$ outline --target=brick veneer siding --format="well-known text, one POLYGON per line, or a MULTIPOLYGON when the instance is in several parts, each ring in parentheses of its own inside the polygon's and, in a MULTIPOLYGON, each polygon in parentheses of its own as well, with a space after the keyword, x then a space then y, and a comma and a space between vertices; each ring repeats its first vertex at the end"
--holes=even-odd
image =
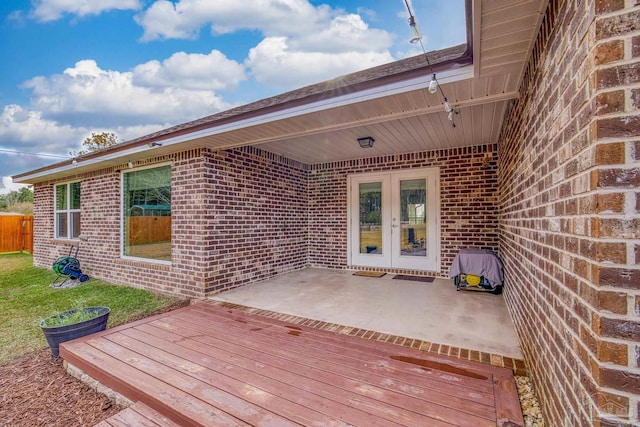
MULTIPOLYGON (((479 146, 377 157, 313 165, 309 166, 309 261, 312 266, 334 268, 347 268, 347 177, 352 174, 389 171, 413 168, 440 167, 441 217, 441 276, 446 278, 453 259, 460 248, 475 247, 498 249, 497 173, 497 148, 494 144, 479 146)), ((400 271, 392 269, 365 268, 369 270, 400 271)), ((425 274, 417 270, 415 274, 425 274)))
POLYGON ((307 173, 304 165, 255 148, 247 148, 207 153, 208 178, 212 183, 212 192, 207 203, 210 216, 206 248, 210 255, 205 292, 215 292, 264 279, 280 273, 303 268, 308 265, 308 218, 307 173))
MULTIPOLYGON (((172 168, 172 265, 120 258, 121 202, 121 169, 128 170, 125 165, 76 176, 63 181, 81 180, 81 233, 89 239, 82 243, 79 256, 83 271, 92 276, 113 282, 173 294, 196 297, 269 277, 281 272, 302 268, 307 265, 307 186, 304 167, 289 160, 254 149, 243 149, 215 152, 199 149, 137 162, 135 166, 141 166, 170 163, 172 168)), ((49 268, 56 258, 68 253, 70 242, 53 238, 53 181, 35 185, 34 222, 34 265, 49 268)))
POLYGON ((500 231, 500 249, 505 261, 506 283, 505 296, 521 340, 526 361, 533 378, 547 422, 554 426, 617 426, 638 425, 640 381, 640 306, 638 302, 640 287, 639 251, 640 223, 638 187, 640 183, 638 140, 640 132, 637 97, 640 85, 640 9, 635 1, 614 0, 568 1, 551 0, 545 19, 520 90, 520 98, 511 104, 499 143, 500 231))
MULTIPOLYGON (((440 166, 441 210, 441 276, 446 277, 454 255, 462 247, 479 247, 498 248, 497 225, 497 147, 493 144, 315 165, 305 165, 253 148, 213 151, 199 149, 137 162, 134 167, 171 163, 172 170, 172 265, 120 258, 121 200, 121 169, 128 170, 124 165, 73 177, 63 181, 81 180, 82 234, 90 240, 81 243, 80 258, 83 270, 89 275, 116 283, 193 297, 198 297, 239 286, 310 265, 331 268, 347 268, 346 183, 349 174, 440 166)), ((35 185, 35 216, 36 242, 33 259, 36 265, 47 267, 58 257, 68 253, 69 241, 53 239, 53 181, 35 185)))

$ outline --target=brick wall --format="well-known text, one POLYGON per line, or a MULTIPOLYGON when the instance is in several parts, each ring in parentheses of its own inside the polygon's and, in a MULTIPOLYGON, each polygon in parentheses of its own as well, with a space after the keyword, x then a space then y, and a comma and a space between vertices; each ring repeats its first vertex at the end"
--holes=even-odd
POLYGON ((248 147, 239 149, 207 153, 206 159, 211 192, 206 206, 209 212, 206 245, 211 266, 207 271, 205 292, 215 292, 267 278, 280 273, 305 267, 308 263, 307 194, 307 173, 303 165, 255 148, 248 147))
MULTIPOLYGON (((497 147, 493 145, 479 146, 368 158, 313 165, 309 166, 309 261, 312 266, 335 268, 347 268, 347 176, 353 174, 440 166, 441 214, 441 276, 446 278, 453 259, 460 248, 479 247, 498 249, 497 182, 497 147)), ((400 270, 382 269, 395 272, 400 270)), ((414 274, 424 274, 417 270, 414 274)))
POLYGON ((511 104, 499 143, 500 231, 500 249, 505 261, 506 283, 505 296, 521 340, 525 357, 549 424, 556 426, 599 425, 638 425, 640 378, 640 307, 638 303, 640 287, 639 251, 640 223, 638 187, 640 183, 638 94, 640 90, 640 8, 635 0, 556 1, 552 0, 520 89, 520 98, 511 104))
MULTIPOLYGON (((217 152, 194 150, 137 162, 133 167, 167 163, 172 164, 172 265, 120 258, 121 211, 120 169, 127 169, 126 165, 75 176, 64 181, 81 180, 81 233, 89 239, 81 243, 79 257, 83 272, 110 282, 191 297, 201 297, 207 293, 237 286, 282 272, 303 267, 307 264, 307 235, 306 218, 307 204, 306 173, 303 167, 283 158, 255 149, 249 148, 217 152)), ((53 181, 36 185, 34 189, 34 233, 35 237, 34 264, 48 269, 58 256, 69 254, 70 242, 53 238, 53 181)))
MULTIPOLYGON (((442 237, 441 276, 446 277, 454 255, 462 247, 489 247, 497 250, 497 148, 494 144, 307 166, 251 147, 220 151, 194 150, 137 162, 134 167, 168 163, 172 164, 172 265, 120 258, 120 201, 121 169, 127 169, 125 165, 76 176, 65 181, 82 180, 82 234, 90 240, 82 242, 79 257, 83 271, 92 276, 115 283, 195 297, 239 286, 310 265, 331 268, 347 268, 346 184, 348 174, 440 166, 442 237)), ((56 258, 69 252, 69 242, 53 239, 53 181, 35 185, 36 243, 34 263, 48 268, 56 258)))

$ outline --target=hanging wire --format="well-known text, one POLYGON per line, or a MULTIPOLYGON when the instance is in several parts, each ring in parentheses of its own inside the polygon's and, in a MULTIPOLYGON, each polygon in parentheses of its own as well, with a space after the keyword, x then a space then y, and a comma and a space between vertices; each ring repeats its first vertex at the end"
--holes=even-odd
POLYGON ((43 153, 38 153, 24 152, 16 150, 4 149, 0 148, 0 152, 15 154, 22 155, 29 155, 33 156, 42 157, 61 158, 68 159, 71 157, 67 156, 57 155, 53 154, 43 153))
POLYGON ((443 99, 443 103, 445 110, 448 114, 448 118, 451 122, 454 129, 456 127, 454 119, 455 115, 459 114, 458 110, 450 105, 446 96, 436 76, 436 72, 434 70, 432 65, 429 60, 425 47, 422 40, 422 35, 417 24, 414 16, 409 4, 409 0, 404 0, 409 15, 408 22, 414 33, 414 37, 409 41, 412 43, 418 42, 420 45, 427 64, 432 74, 432 80, 435 81, 437 87, 443 99))

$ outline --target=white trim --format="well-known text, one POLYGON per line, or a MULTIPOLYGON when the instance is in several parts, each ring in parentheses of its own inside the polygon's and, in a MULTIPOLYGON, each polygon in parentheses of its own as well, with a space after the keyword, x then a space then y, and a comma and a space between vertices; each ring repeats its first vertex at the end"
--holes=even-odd
POLYGON ((150 258, 146 258, 136 257, 122 255, 121 254, 120 259, 124 260, 140 262, 144 263, 157 264, 170 266, 172 265, 172 261, 159 260, 150 258))
MULTIPOLYGON (((120 259, 127 260, 152 263, 172 266, 172 261, 159 260, 151 258, 145 258, 129 256, 124 254, 124 242, 125 238, 124 233, 125 233, 124 226, 125 219, 124 196, 124 174, 144 170, 168 166, 170 167, 171 181, 171 188, 173 191, 173 167, 172 162, 160 162, 160 163, 132 168, 120 171, 120 213, 121 213, 119 234, 120 240, 120 259)), ((173 241, 173 217, 171 223, 172 225, 171 238, 173 241)), ((173 253, 171 250, 171 257, 173 260, 173 253)))
MULTIPOLYGON (((165 147, 182 143, 199 138, 203 138, 241 129, 295 117, 315 112, 408 92, 427 89, 430 81, 424 75, 418 77, 326 99, 253 117, 219 125, 214 124, 208 128, 172 137, 162 140, 162 146, 165 147)), ((43 178, 53 174, 68 171, 80 166, 84 167, 98 164, 112 160, 124 159, 146 151, 155 149, 145 144, 130 149, 106 154, 96 158, 78 161, 76 165, 66 165, 25 176, 13 181, 17 183, 32 182, 36 179, 43 178)), ((445 84, 474 78, 473 65, 468 65, 462 67, 437 73, 440 84, 445 84)), ((148 152, 151 156, 153 151, 148 152)))
MULTIPOLYGON (((71 184, 80 183, 80 190, 82 190, 81 180, 74 180, 72 181, 59 182, 52 184, 53 188, 53 239, 58 240, 71 241, 75 242, 80 241, 81 230, 80 229, 77 238, 71 237, 73 227, 72 220, 72 213, 80 213, 80 223, 82 220, 82 202, 80 198, 80 208, 76 209, 71 209, 71 184), (64 185, 66 190, 67 209, 57 210, 57 186, 61 186, 64 185), (67 215, 67 236, 57 236, 58 229, 58 225, 57 221, 59 212, 67 215)), ((81 227, 81 224, 77 224, 78 227, 81 227)))
MULTIPOLYGON (((425 179, 427 195, 426 205, 427 209, 427 220, 426 224, 427 230, 427 256, 423 258, 419 257, 405 256, 401 255, 399 245, 400 241, 396 235, 393 240, 393 244, 399 246, 394 248, 392 255, 392 266, 395 268, 416 269, 439 273, 441 269, 440 260, 441 241, 440 240, 440 209, 441 199, 439 187, 440 179, 440 167, 428 167, 417 169, 408 169, 395 172, 391 174, 392 189, 400 190, 400 182, 404 179, 425 179), (419 260, 427 261, 429 265, 425 268, 414 268, 413 264, 419 260)), ((397 204, 391 206, 392 212, 392 217, 400 218, 400 206, 397 204)))
POLYGON ((391 204, 391 192, 389 176, 389 172, 378 172, 374 173, 355 174, 348 176, 351 198, 348 202, 348 210, 349 216, 352 222, 348 223, 348 234, 349 248, 348 252, 354 265, 377 267, 390 267, 392 258, 392 238, 391 229, 384 226, 391 222, 391 212, 389 208, 391 204), (381 226, 380 230, 381 246, 381 253, 361 253, 359 214, 359 185, 367 183, 380 183, 380 189, 382 197, 381 202, 381 226))
POLYGON ((441 202, 440 187, 440 167, 428 167, 416 169, 406 169, 354 174, 347 177, 347 225, 348 229, 347 238, 347 265, 355 267, 361 266, 417 270, 441 273, 441 229, 440 206, 441 202), (435 238, 427 238, 427 255, 423 257, 404 257, 394 251, 400 251, 399 245, 394 245, 393 226, 392 219, 394 215, 398 216, 397 207, 392 204, 393 192, 392 187, 402 179, 424 177, 427 181, 427 206, 429 210, 427 216, 428 235, 435 238), (359 226, 358 221, 359 213, 358 192, 355 185, 368 182, 381 182, 382 186, 382 254, 360 254, 359 226))

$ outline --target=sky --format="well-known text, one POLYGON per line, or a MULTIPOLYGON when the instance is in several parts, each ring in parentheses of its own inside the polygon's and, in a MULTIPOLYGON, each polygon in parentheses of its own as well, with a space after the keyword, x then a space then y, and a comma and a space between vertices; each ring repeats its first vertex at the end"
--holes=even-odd
MULTIPOLYGON (((172 0, 0 0, 0 194, 20 188, 11 182, 11 176, 70 158, 69 151, 81 149, 82 141, 94 132, 113 132, 124 142, 155 131, 317 82, 421 53, 421 45, 409 43, 411 32, 404 0, 172 0)), ((410 5, 423 35, 423 43, 427 52, 466 42, 464 0, 411 0, 410 5)))

